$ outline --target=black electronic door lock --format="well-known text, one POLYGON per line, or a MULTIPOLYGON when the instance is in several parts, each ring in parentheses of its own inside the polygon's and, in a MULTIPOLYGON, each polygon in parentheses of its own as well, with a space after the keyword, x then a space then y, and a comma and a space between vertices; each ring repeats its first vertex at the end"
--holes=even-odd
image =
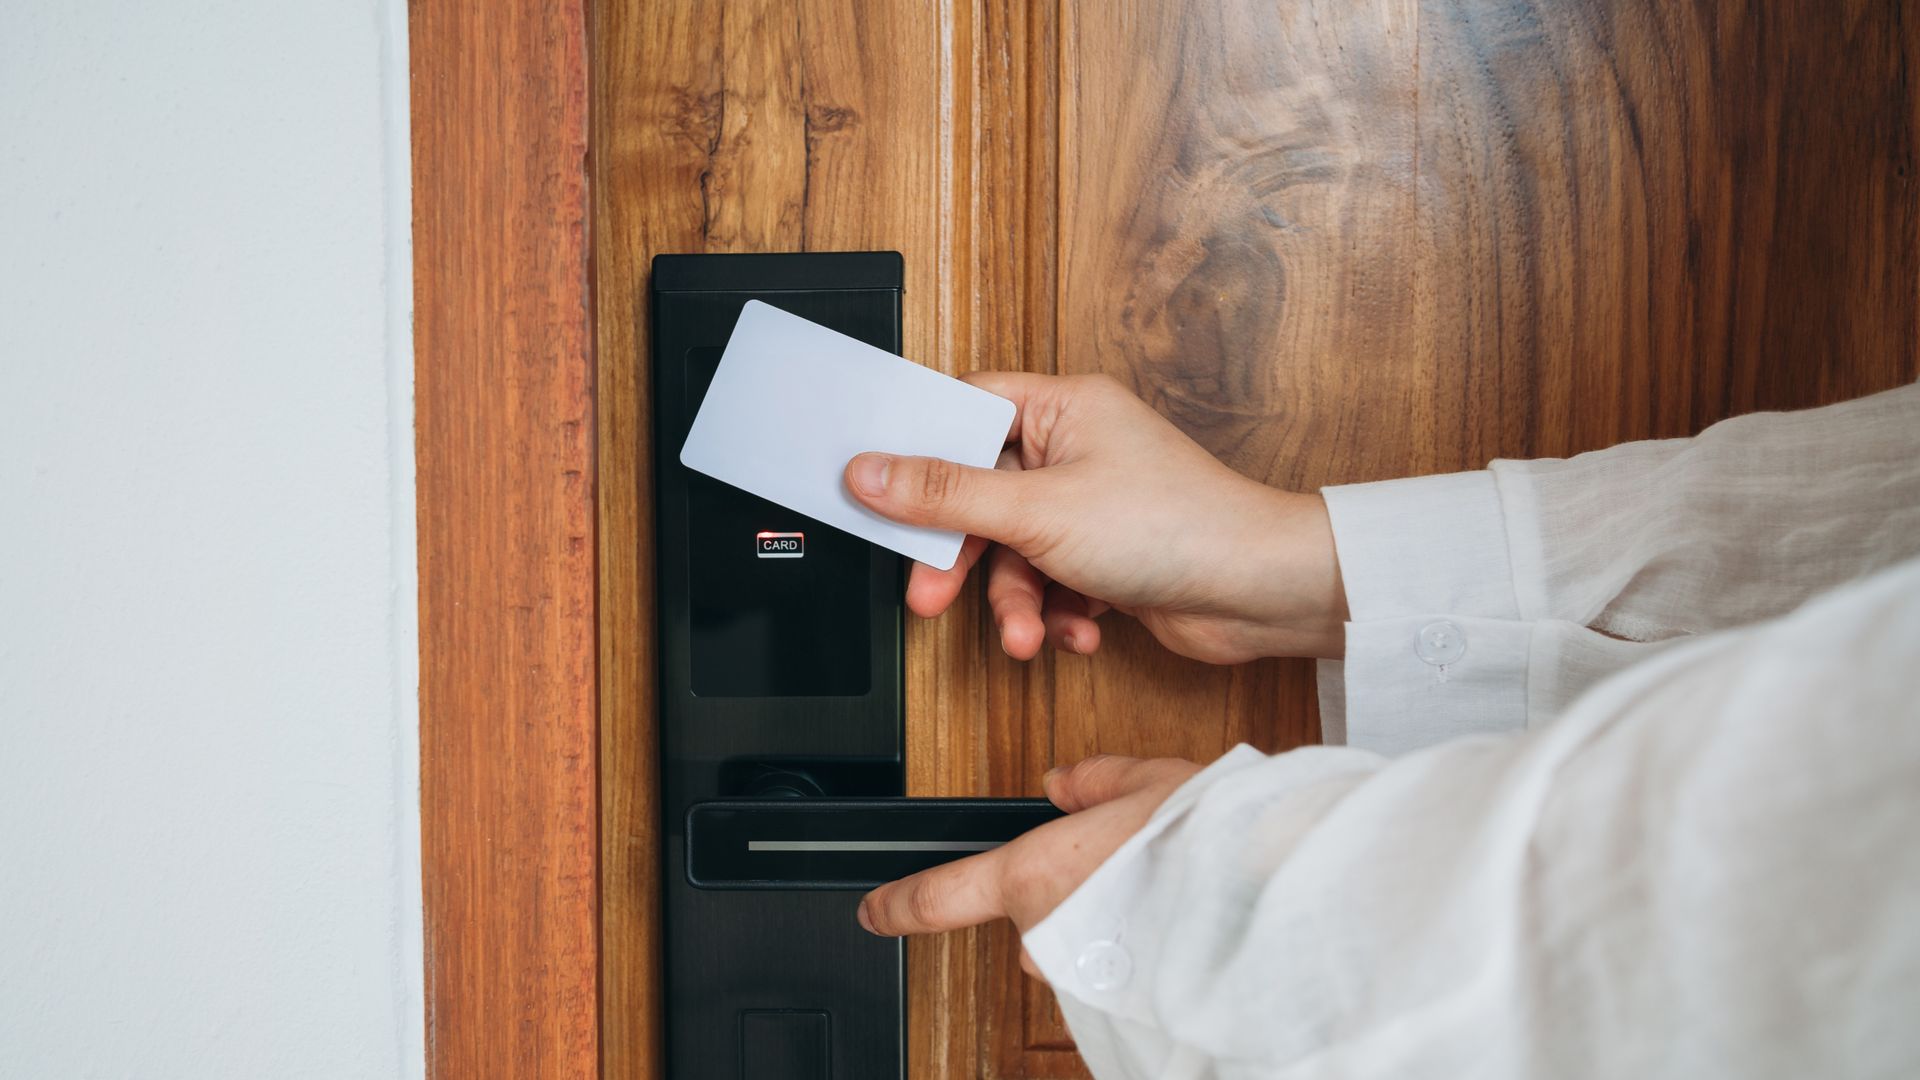
POLYGON ((903 561, 892 553, 680 466, 678 454, 743 304, 756 298, 889 351, 901 352, 903 264, 897 253, 658 256, 652 267, 652 349, 662 798, 667 831, 663 883, 667 1073, 674 1080, 891 1080, 905 1076, 904 959, 901 942, 867 935, 855 922, 856 891, 1002 843, 1059 814, 1043 800, 906 799, 904 795, 902 628, 903 561))

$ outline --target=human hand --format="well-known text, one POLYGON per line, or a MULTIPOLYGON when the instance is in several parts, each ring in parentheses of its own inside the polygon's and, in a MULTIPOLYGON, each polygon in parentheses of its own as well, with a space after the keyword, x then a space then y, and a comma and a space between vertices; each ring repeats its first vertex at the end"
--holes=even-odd
POLYGON ((931 618, 952 605, 968 574, 989 547, 987 595, 1006 651, 1017 659, 1032 659, 1045 640, 1071 652, 1092 653, 1101 643, 1097 618, 1111 607, 1137 618, 1169 649, 1213 663, 1234 663, 1271 655, 1341 656, 1345 603, 1324 502, 1318 497, 1275 490, 1233 472, 1118 383, 1104 376, 1060 376, 982 371, 965 376, 967 382, 1015 402, 1017 413, 997 470, 975 469, 940 460, 867 453, 851 460, 844 479, 853 497, 879 514, 904 523, 963 531, 970 535, 951 571, 914 564, 906 602, 916 614, 931 618))
MULTIPOLYGON (((1044 784, 1048 798, 1069 815, 1035 828, 1000 847, 914 874, 871 891, 863 898, 857 917, 865 930, 885 937, 956 929, 1009 917, 1022 934, 1047 916, 1103 862, 1146 823, 1156 808, 1201 767, 1191 761, 1098 755, 1047 774, 1044 784)), ((1030 974, 1040 975, 1023 951, 1022 964, 1030 974)))

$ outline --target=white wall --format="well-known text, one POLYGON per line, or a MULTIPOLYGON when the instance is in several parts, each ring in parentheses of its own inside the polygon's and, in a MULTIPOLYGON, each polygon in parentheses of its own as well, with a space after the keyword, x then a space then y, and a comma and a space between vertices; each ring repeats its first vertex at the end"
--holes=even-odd
POLYGON ((5 0, 0 5, 0 1077, 361 1078, 422 1074, 404 0, 5 0))

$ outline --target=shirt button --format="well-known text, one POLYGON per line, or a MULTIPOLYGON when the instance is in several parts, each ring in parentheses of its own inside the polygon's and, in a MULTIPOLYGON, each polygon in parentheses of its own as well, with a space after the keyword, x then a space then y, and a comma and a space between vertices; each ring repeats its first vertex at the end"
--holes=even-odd
POLYGON ((1132 973, 1131 956, 1125 948, 1112 941, 1094 941, 1085 946, 1079 954, 1076 964, 1078 975, 1092 990, 1101 991, 1118 989, 1127 983, 1132 973))
POLYGON ((1467 646, 1465 633, 1451 621, 1443 620, 1428 624, 1418 632, 1415 645, 1415 652, 1421 660, 1432 666, 1441 667, 1457 662, 1464 655, 1467 646))

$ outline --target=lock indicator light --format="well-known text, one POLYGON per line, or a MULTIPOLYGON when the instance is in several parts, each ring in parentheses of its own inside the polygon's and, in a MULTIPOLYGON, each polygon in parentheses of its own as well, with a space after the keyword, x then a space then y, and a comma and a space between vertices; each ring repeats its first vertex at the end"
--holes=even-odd
POLYGON ((792 559, 803 558, 805 553, 805 543, 804 532, 780 532, 762 531, 755 534, 755 554, 760 559, 792 559))

